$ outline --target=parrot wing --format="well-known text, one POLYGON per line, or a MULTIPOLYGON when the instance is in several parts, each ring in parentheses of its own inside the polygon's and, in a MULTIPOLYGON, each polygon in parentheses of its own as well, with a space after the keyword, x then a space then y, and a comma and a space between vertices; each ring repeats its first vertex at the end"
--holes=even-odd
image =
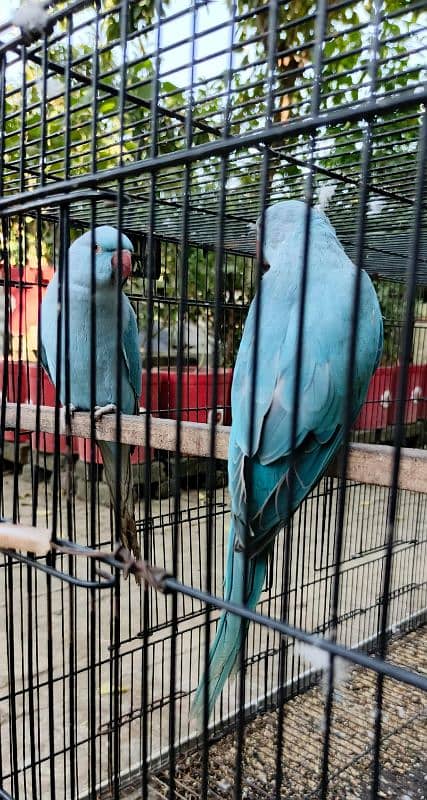
POLYGON ((40 362, 48 377, 52 384, 53 383, 55 382, 53 377, 50 372, 48 364, 48 361, 45 349, 43 344, 41 342, 40 349, 40 362))
POLYGON ((127 324, 125 324, 122 337, 122 350, 125 363, 127 368, 129 381, 135 397, 135 413, 138 413, 141 390, 141 382, 142 378, 137 321, 135 313, 128 299, 128 307, 127 324))
MULTIPOLYGON (((290 292, 285 302, 269 302, 268 317, 259 327, 258 361, 253 420, 250 432, 248 411, 253 369, 253 343, 255 339, 255 315, 254 304, 248 317, 234 374, 232 402, 233 416, 229 458, 229 478, 237 548, 246 549, 251 556, 269 547, 277 532, 321 477, 342 442, 347 371, 347 357, 350 333, 353 280, 349 280, 349 274, 341 271, 333 283, 334 299, 331 303, 331 282, 319 280, 319 273, 308 286, 305 304, 303 346, 300 374, 296 428, 293 433, 293 406, 296 381, 296 354, 298 331, 299 304, 297 294, 290 292), (317 334, 321 318, 321 335, 317 334)), ((363 272, 357 354, 354 367, 352 415, 354 419, 363 401, 381 348, 382 322, 376 298, 367 275, 363 272)))
POLYGON ((57 309, 58 305, 57 298, 57 275, 55 274, 47 288, 41 307, 40 318, 41 334, 40 361, 51 382, 55 385, 56 379, 56 366, 57 354, 56 350, 57 316, 57 309))

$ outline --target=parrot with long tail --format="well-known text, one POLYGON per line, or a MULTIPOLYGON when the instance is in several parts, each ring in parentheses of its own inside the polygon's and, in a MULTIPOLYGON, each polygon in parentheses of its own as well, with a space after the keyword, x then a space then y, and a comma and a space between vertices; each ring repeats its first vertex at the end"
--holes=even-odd
MULTIPOLYGON (((95 346, 96 391, 94 415, 96 419, 117 409, 117 332, 119 263, 121 263, 121 278, 122 284, 131 272, 133 246, 129 239, 112 227, 105 225, 85 233, 73 242, 69 249, 68 273, 69 277, 69 361, 65 363, 65 332, 64 287, 61 298, 58 297, 58 272, 51 280, 41 306, 41 362, 51 381, 55 384, 57 372, 57 324, 58 302, 62 302, 63 313, 60 394, 61 403, 65 404, 65 368, 69 369, 70 391, 70 405, 73 410, 91 410, 90 374, 91 348, 95 346), (91 310, 91 273, 92 257, 95 264, 96 340, 92 343, 90 330, 91 310)), ((98 441, 103 461, 105 475, 113 507, 116 503, 116 458, 120 458, 121 541, 128 550, 132 551, 137 560, 141 555, 135 520, 129 445, 103 441, 98 441)), ((138 414, 141 386, 141 366, 136 315, 127 296, 120 292, 122 314, 121 355, 121 412, 125 414, 138 414)))
MULTIPOLYGON (((262 262, 265 269, 260 290, 259 326, 256 331, 256 299, 250 306, 235 365, 232 388, 232 423, 230 435, 228 468, 231 515, 224 585, 224 599, 254 610, 260 598, 276 535, 288 522, 304 499, 318 482, 343 442, 347 378, 357 270, 344 251, 331 224, 322 210, 310 208, 310 214, 302 347, 296 428, 293 451, 293 406, 296 381, 296 358, 303 273, 305 232, 308 210, 305 201, 288 200, 269 206, 265 212, 262 262), (255 348, 257 352, 256 380, 251 401, 255 348)), ((364 401, 371 377, 380 360, 383 343, 383 323, 377 296, 367 273, 362 269, 350 416, 355 419, 364 401)), ((239 651, 244 646, 248 624, 245 620, 229 612, 222 612, 209 655, 208 670, 199 683, 192 706, 192 717, 200 722, 203 717, 206 679, 208 683, 208 709, 211 713, 227 679, 239 667, 239 651)))

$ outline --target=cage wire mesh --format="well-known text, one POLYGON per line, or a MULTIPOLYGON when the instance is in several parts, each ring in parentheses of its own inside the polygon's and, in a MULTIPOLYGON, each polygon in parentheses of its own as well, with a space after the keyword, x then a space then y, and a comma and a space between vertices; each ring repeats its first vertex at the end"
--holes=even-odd
MULTIPOLYGON (((427 17, 423 2, 299 0, 295 2, 112 0, 48 3, 26 0, 17 11, 6 6, 0 26, 0 213, 2 221, 1 510, 1 531, 37 531, 54 542, 48 556, 6 550, 1 565, 0 798, 167 797, 306 798, 425 797, 425 754, 421 739, 425 717, 426 524, 425 437, 427 413, 426 58, 427 17), (239 609, 251 621, 235 679, 227 682, 209 720, 205 705, 201 727, 190 721, 190 710, 220 614, 230 507, 226 476, 232 376, 251 300, 260 297, 266 206, 296 198, 326 213, 350 259, 372 276, 384 321, 384 349, 357 419, 350 419, 354 374, 346 386, 343 457, 314 486, 277 539, 257 609, 239 609), (95 295, 97 240, 93 232, 87 267, 87 316, 86 413, 71 413, 70 356, 74 259, 67 249, 79 236, 104 224, 118 229, 114 313, 108 324, 95 295), (142 372, 137 417, 112 414, 95 423, 96 361, 104 347, 115 355, 104 369, 114 377, 117 406, 128 413, 120 337, 127 332, 127 306, 118 301, 123 280, 136 315, 142 372), (164 571, 140 570, 151 586, 122 577, 136 565, 118 550, 126 462, 115 457, 113 490, 95 439, 132 444, 130 481, 142 561, 164 571), (39 309, 55 273, 64 293, 51 323, 59 337, 57 374, 46 374, 39 309), (132 266, 127 262, 125 236, 133 247, 132 266)), ((289 437, 296 451, 300 390, 296 379, 289 437)), ((296 365, 314 344, 303 336, 302 305, 295 353, 296 365)), ((355 290, 350 336, 356 349, 360 298, 355 290)), ((252 412, 260 365, 255 363, 247 406, 252 412)), ((303 274, 307 273, 310 220, 306 212, 303 274)), ((261 307, 255 333, 270 322, 261 307)))

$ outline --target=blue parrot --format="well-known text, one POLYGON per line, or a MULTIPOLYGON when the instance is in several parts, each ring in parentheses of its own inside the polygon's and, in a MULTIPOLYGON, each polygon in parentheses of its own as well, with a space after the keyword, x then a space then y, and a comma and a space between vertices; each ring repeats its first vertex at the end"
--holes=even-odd
MULTIPOLYGON (((310 209, 309 253, 303 327, 303 349, 300 380, 295 451, 291 453, 292 413, 296 373, 296 354, 307 205, 303 202, 290 199, 266 208, 264 227, 264 265, 267 269, 262 279, 258 336, 256 340, 256 308, 254 299, 250 307, 236 361, 232 387, 232 425, 230 434, 228 467, 231 514, 224 586, 225 599, 254 609, 260 597, 275 537, 320 479, 342 443, 349 346, 351 334, 356 268, 346 255, 326 215, 318 209, 310 209), (251 421, 251 389, 256 341, 258 356, 253 416, 251 421), (248 558, 246 583, 244 577, 244 558, 248 558)), ((383 342, 382 318, 376 294, 368 275, 361 271, 360 301, 352 402, 352 419, 356 417, 366 395, 370 379, 380 360, 383 342)), ((236 615, 224 612, 220 618, 209 656, 208 710, 210 714, 228 676, 239 667, 239 650, 244 644, 248 624, 236 615)), ((192 706, 192 717, 202 720, 206 674, 199 683, 192 706)))
MULTIPOLYGON (((89 410, 91 405, 90 388, 90 360, 91 348, 90 323, 92 246, 95 250, 96 315, 96 393, 95 418, 117 409, 116 365, 117 361, 117 322, 118 300, 117 285, 119 257, 118 249, 121 240, 122 281, 130 275, 132 246, 129 239, 112 227, 106 225, 87 232, 74 241, 69 250, 69 352, 70 402, 73 409, 89 410)), ((111 502, 115 505, 116 485, 115 465, 118 446, 121 466, 121 538, 124 545, 139 559, 141 555, 135 521, 129 446, 99 441, 111 502)), ((122 291, 121 394, 121 413, 138 414, 141 386, 141 366, 136 315, 127 296, 122 291)), ((41 361, 52 382, 56 382, 57 342, 58 277, 56 272, 47 289, 41 308, 41 361)), ((65 404, 65 383, 64 308, 63 312, 60 401, 65 404)))

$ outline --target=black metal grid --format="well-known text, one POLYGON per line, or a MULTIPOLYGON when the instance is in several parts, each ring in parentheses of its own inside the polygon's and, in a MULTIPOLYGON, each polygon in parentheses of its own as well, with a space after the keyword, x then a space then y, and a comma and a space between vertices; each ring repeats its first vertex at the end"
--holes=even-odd
MULTIPOLYGON (((64 151, 68 148, 69 174, 80 187, 109 184, 109 176, 126 176, 124 226, 140 232, 148 227, 149 194, 140 177, 155 167, 157 176, 155 229, 164 236, 180 238, 181 194, 185 161, 192 165, 188 238, 198 244, 214 244, 216 237, 216 221, 221 152, 228 152, 227 183, 232 189, 226 196, 224 246, 247 251, 252 244, 247 227, 259 214, 259 183, 265 146, 269 153, 270 200, 302 196, 312 127, 316 123, 313 165, 316 175, 314 200, 333 184, 337 193, 328 210, 340 236, 354 258, 355 217, 353 210, 358 198, 360 152, 366 119, 371 119, 370 200, 367 210, 365 242, 366 264, 375 273, 403 277, 416 175, 415 157, 425 82, 425 47, 426 25, 420 2, 379 10, 375 97, 370 97, 368 44, 372 25, 369 13, 353 1, 333 4, 328 12, 317 120, 310 113, 315 12, 307 2, 307 13, 290 21, 286 3, 278 3, 271 121, 265 125, 268 106, 267 11, 261 4, 216 25, 217 5, 199 22, 203 5, 196 13, 193 63, 191 57, 191 7, 175 13, 166 3, 161 28, 167 44, 156 46, 156 24, 141 26, 129 19, 126 49, 126 86, 120 110, 120 8, 117 4, 98 13, 87 3, 72 4, 56 12, 54 33, 44 42, 38 41, 25 49, 25 83, 21 84, 23 63, 18 40, 3 46, 14 82, 5 95, 4 194, 12 194, 37 189, 42 159, 42 184, 35 196, 50 198, 49 184, 64 181, 64 151), (153 80, 157 57, 159 61, 155 166, 151 151, 153 80), (186 134, 187 103, 191 93, 191 141, 186 134), (205 46, 218 28, 222 35, 203 57, 205 46), (69 55, 67 112, 62 95, 69 55), (173 25, 189 34, 170 43, 173 25), (224 112, 228 104, 228 142, 224 142, 224 112), (93 178, 94 136, 96 143, 96 182, 93 178), (223 71, 217 72, 209 64, 215 57, 223 71), (21 150, 20 130, 28 131, 21 150), (98 58, 94 60, 92 42, 97 42, 98 58), (227 87, 227 69, 232 70, 232 83, 227 87), (203 79, 203 65, 211 78, 203 79), (94 101, 93 84, 99 89, 94 101), (234 36, 228 57, 228 41, 234 36), (97 126, 93 127, 95 105, 97 126)), ((417 256, 419 277, 425 279, 426 243, 422 238, 417 256)), ((98 208, 98 221, 114 220, 114 211, 98 208)), ((89 208, 72 209, 76 217, 88 220, 89 208)))
MULTIPOLYGON (((402 314, 404 291, 396 291, 399 310, 388 326, 404 335, 392 337, 392 362, 403 339, 393 436, 396 456, 391 491, 325 478, 294 518, 292 534, 277 541, 272 579, 259 607, 261 625, 251 627, 241 684, 227 688, 215 718, 215 732, 221 732, 237 712, 235 795, 242 796, 245 716, 278 704, 275 796, 280 797, 282 772, 284 698, 304 688, 307 678, 294 642, 310 633, 335 636, 343 647, 376 648, 383 657, 390 632, 420 623, 425 604, 425 496, 397 491, 397 466, 405 433, 423 444, 419 431, 405 428, 405 394, 412 343, 412 310, 426 280, 425 179, 425 20, 421 3, 378 4, 368 11, 357 2, 303 4, 298 15, 286 3, 236 4, 215 24, 216 3, 200 3, 175 13, 171 3, 93 5, 83 2, 49 8, 50 26, 39 36, 20 35, 6 26, 2 29, 0 111, 5 133, 1 143, 1 205, 4 260, 21 268, 18 294, 26 288, 22 272, 28 253, 40 265, 47 252, 67 281, 66 239, 85 227, 108 222, 125 230, 140 248, 145 274, 135 275, 129 292, 138 314, 149 389, 158 362, 181 377, 189 362, 207 359, 213 370, 213 419, 220 402, 219 377, 234 360, 248 304, 260 279, 254 259, 255 222, 264 204, 293 196, 322 202, 351 258, 375 275, 405 282, 408 307, 402 314), (187 24, 188 32, 167 45, 168 29, 187 24), (166 349, 160 353, 161 336, 152 336, 153 327, 168 331, 166 349), (208 32, 221 33, 221 43, 207 49, 208 32), (207 54, 222 59, 219 70, 209 68, 207 54), (202 346, 210 333, 214 345, 206 355, 202 346), (191 324, 196 334, 193 353, 189 344, 191 324)), ((214 462, 215 425, 211 427, 210 458, 195 464, 181 452, 179 426, 175 454, 159 453, 139 465, 141 492, 137 513, 146 559, 173 572, 171 602, 152 590, 141 592, 117 580, 111 593, 92 590, 86 609, 86 594, 7 556, 3 569, 7 684, 2 696, 8 731, 0 751, 1 783, 15 797, 95 797, 100 787, 117 798, 127 779, 137 780, 139 793, 148 797, 148 767, 166 763, 169 797, 176 797, 175 746, 185 749, 192 736, 186 715, 207 651, 204 641, 219 604, 228 503, 223 484, 224 465, 214 462), (150 498, 154 485, 159 504, 150 498)), ((102 489, 94 463, 80 469, 69 456, 43 455, 43 448, 28 449, 30 489, 20 472, 20 448, 31 440, 21 429, 18 409, 28 398, 22 390, 29 354, 21 316, 14 357, 24 368, 8 399, 19 399, 11 478, 2 476, 3 511, 14 519, 51 523, 54 536, 109 550, 115 544, 117 521, 99 504, 102 489), (71 473, 77 494, 61 496, 71 473)), ((378 672, 371 790, 374 798, 380 789, 382 674, 426 689, 417 673, 351 652, 322 639, 319 646, 378 672)), ((334 694, 328 687, 319 796, 328 797, 329 741, 334 694)), ((86 580, 96 579, 92 564, 57 554, 53 567, 86 580)), ((175 416, 206 410, 197 398, 193 407, 178 379, 175 399, 166 412, 175 416)), ((202 736, 200 797, 209 793, 209 734, 202 736)), ((4 353, 10 359, 7 300, 4 353)), ((6 269, 6 298, 12 283, 6 269)))

